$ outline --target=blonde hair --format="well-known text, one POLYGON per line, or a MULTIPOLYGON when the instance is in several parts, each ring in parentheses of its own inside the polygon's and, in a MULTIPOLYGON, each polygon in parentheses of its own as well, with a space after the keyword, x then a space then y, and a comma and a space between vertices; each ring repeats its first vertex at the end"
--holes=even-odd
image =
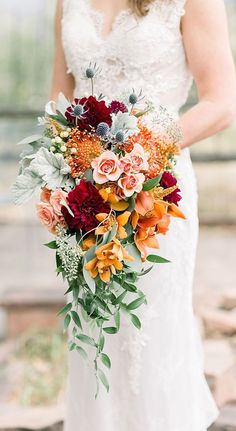
POLYGON ((129 4, 134 13, 135 13, 139 16, 146 16, 149 11, 149 5, 154 1, 152 0, 129 0, 129 4))

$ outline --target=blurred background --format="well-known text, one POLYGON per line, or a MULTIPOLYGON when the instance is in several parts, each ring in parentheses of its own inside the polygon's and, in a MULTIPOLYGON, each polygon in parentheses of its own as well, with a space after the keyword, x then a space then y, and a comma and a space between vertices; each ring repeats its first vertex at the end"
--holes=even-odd
MULTIPOLYGON (((9 189, 17 174, 19 154, 22 150, 15 144, 26 136, 37 133, 37 117, 43 114, 44 105, 48 98, 51 80, 51 66, 53 59, 53 18, 56 0, 0 0, 1 17, 0 22, 1 49, 0 54, 0 272, 0 431, 11 430, 61 430, 64 411, 64 394, 66 371, 66 345, 59 318, 55 315, 64 302, 62 281, 54 274, 54 254, 41 244, 50 241, 50 236, 40 224, 36 217, 33 201, 19 208, 11 204, 9 189)), ((192 147, 192 155, 198 183, 199 195, 200 234, 194 288, 194 308, 201 333, 204 340, 205 370, 208 381, 221 411, 220 418, 210 430, 219 431, 236 431, 236 226, 236 124, 229 129, 192 147)), ((236 0, 226 2, 232 48, 236 60, 236 0)), ((196 93, 193 87, 184 110, 196 102, 196 93)))

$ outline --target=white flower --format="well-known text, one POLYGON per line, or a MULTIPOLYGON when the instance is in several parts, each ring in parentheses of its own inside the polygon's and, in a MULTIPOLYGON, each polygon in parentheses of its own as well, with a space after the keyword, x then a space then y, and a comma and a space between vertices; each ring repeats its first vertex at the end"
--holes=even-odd
POLYGON ((55 139, 55 142, 59 144, 60 143, 62 142, 61 136, 60 138, 58 135, 55 139))
POLYGON ((112 122, 111 133, 115 135, 118 131, 125 131, 127 136, 129 136, 133 134, 138 132, 139 130, 137 126, 138 119, 134 116, 126 112, 125 113, 121 112, 116 113, 118 114, 112 114, 112 122))

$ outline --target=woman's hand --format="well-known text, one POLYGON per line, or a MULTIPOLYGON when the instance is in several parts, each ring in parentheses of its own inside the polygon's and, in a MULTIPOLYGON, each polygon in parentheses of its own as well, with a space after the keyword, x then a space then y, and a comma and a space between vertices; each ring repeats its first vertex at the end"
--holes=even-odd
POLYGON ((51 94, 51 100, 57 101, 58 94, 61 92, 70 100, 73 100, 73 95, 75 83, 74 84, 74 79, 72 75, 67 73, 67 68, 61 37, 61 27, 62 9, 63 5, 62 4, 63 0, 58 0, 57 5, 55 19, 55 54, 53 72, 51 94))
POLYGON ((182 19, 182 33, 187 59, 197 87, 199 99, 198 103, 181 117, 179 123, 182 128, 184 137, 182 148, 187 147, 196 142, 216 133, 221 130, 230 126, 234 119, 236 112, 236 81, 234 64, 230 47, 225 9, 223 0, 187 0, 186 7, 186 12, 182 19))

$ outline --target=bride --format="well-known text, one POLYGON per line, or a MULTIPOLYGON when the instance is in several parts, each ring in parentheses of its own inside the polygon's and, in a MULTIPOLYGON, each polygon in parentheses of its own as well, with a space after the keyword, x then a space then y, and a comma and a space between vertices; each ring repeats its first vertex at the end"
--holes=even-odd
POLYGON ((89 90, 87 81, 83 79, 83 70, 90 62, 98 64, 102 71, 97 78, 97 89, 109 97, 116 98, 126 90, 142 88, 144 94, 156 104, 162 104, 177 114, 185 102, 193 79, 197 86, 199 102, 178 118, 184 137, 177 167, 183 197, 181 207, 186 216, 186 221, 174 220, 166 241, 165 237, 160 239, 162 255, 167 257, 173 262, 168 266, 158 266, 145 277, 142 288, 146 293, 148 304, 142 308, 142 330, 132 329, 124 323, 118 336, 108 336, 106 349, 113 362, 109 377, 111 386, 110 392, 100 391, 98 398, 94 400, 95 382, 91 371, 76 352, 69 352, 69 372, 65 431, 181 431, 205 431, 216 418, 218 411, 204 377, 202 347, 192 308, 192 286, 195 256, 198 235, 197 194, 195 178, 189 153, 189 146, 229 126, 234 118, 236 102, 236 87, 234 67, 229 44, 223 0, 58 0, 56 16, 56 47, 51 99, 56 100, 60 90, 72 101, 74 95, 81 96, 89 90))

